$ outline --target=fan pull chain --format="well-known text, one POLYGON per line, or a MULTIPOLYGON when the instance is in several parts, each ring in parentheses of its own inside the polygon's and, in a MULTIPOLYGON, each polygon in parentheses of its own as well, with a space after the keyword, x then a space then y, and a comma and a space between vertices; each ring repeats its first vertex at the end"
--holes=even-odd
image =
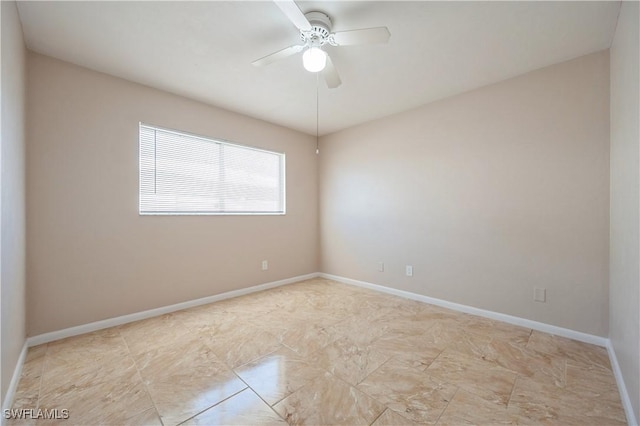
POLYGON ((316 154, 319 154, 319 73, 316 73, 316 154))

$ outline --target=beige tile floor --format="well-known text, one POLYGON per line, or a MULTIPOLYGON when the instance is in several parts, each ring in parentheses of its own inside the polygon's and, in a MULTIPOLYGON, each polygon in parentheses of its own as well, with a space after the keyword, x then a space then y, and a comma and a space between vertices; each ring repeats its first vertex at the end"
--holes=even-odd
POLYGON ((315 279, 30 348, 12 408, 68 409, 70 418, 60 424, 203 425, 232 424, 287 424, 408 425, 516 424, 605 425, 625 424, 625 418, 606 350, 596 346, 322 279, 315 279))

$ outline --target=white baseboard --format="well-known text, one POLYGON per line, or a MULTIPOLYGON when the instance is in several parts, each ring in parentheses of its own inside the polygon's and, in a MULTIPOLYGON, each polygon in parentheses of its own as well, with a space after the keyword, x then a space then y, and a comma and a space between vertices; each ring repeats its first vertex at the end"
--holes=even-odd
POLYGON ((629 426, 638 426, 638 419, 636 419, 630 397, 627 391, 626 385, 613 346, 610 340, 608 338, 607 348, 613 371, 618 387, 621 398, 622 405, 623 405, 629 426))
POLYGON ((299 276, 223 293, 198 299, 167 306, 108 319, 68 328, 27 338, 27 343, 29 347, 35 346, 65 338, 100 330, 136 321, 206 304, 236 297, 305 280, 318 277, 320 273, 313 273, 305 275, 299 276))
POLYGON ((431 297, 357 280, 324 273, 320 273, 321 277, 356 286, 370 289, 442 307, 457 311, 479 316, 512 324, 588 343, 604 347, 607 347, 608 342, 607 338, 560 327, 510 315, 495 312, 431 297))
MULTIPOLYGON (((13 403, 21 375, 23 367, 26 357, 28 349, 27 341, 25 341, 22 348, 20 355, 17 362, 6 394, 2 404, 2 410, 10 409, 13 403)), ((3 414, 2 417, 2 425, 4 425, 6 421, 3 414)))

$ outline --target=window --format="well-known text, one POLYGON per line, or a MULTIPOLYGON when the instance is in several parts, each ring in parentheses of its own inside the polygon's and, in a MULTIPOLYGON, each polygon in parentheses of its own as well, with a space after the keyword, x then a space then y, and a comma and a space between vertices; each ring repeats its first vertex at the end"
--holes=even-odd
POLYGON ((177 214, 181 215, 198 214, 285 214, 285 154, 273 152, 145 125, 141 123, 139 129, 139 210, 140 214, 177 214))

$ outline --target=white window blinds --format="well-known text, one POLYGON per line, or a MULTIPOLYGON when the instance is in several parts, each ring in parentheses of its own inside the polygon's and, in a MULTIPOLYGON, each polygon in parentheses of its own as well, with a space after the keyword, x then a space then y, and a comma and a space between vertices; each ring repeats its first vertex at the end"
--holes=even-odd
POLYGON ((139 137, 140 178, 139 183, 139 214, 285 214, 285 154, 248 147, 140 124, 139 137))

